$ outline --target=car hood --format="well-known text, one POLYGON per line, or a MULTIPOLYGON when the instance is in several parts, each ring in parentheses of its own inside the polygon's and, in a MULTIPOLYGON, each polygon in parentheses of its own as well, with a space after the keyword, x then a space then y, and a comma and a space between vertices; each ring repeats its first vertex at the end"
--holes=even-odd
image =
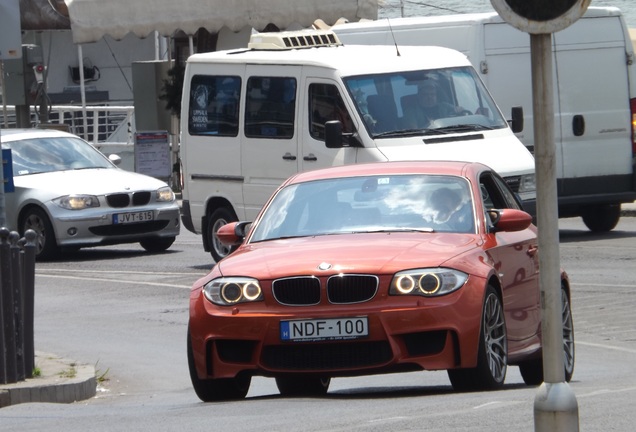
POLYGON ((14 177, 14 183, 17 188, 37 189, 39 194, 50 192, 52 198, 62 195, 75 194, 81 194, 102 195, 106 193, 155 190, 166 185, 163 181, 144 175, 114 168, 106 169, 88 169, 61 171, 27 175, 14 177))
POLYGON ((247 244, 219 263, 218 270, 226 276, 247 275, 263 280, 296 275, 324 275, 344 273, 391 274, 402 269, 440 266, 449 259, 478 247, 478 236, 466 234, 430 233, 390 233, 351 234, 285 239, 247 244), (332 265, 328 270, 319 270, 319 265, 325 263, 332 265))

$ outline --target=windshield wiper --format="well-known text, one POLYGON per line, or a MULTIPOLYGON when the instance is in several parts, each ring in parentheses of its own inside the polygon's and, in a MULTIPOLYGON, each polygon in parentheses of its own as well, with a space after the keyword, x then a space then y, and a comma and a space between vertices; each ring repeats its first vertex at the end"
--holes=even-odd
POLYGON ((481 130, 492 130, 495 128, 479 124, 460 124, 458 125, 447 126, 433 129, 430 130, 437 132, 447 133, 456 132, 474 131, 481 130))
POLYGON ((418 128, 416 129, 409 129, 388 131, 372 135, 375 138, 396 137, 401 136, 411 136, 423 135, 440 134, 438 133, 446 134, 451 132, 445 132, 445 128, 435 129, 418 128))
POLYGON ((357 231, 353 231, 353 233, 380 233, 401 232, 414 232, 429 233, 433 233, 436 231, 432 228, 426 227, 424 228, 388 228, 374 229, 357 231))

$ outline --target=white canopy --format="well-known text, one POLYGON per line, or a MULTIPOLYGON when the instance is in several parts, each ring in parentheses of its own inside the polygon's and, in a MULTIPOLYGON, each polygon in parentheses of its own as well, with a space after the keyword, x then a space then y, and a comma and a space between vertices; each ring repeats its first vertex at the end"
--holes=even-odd
POLYGON ((273 24, 282 30, 293 24, 308 28, 316 19, 321 19, 331 26, 341 17, 352 21, 377 18, 377 0, 64 0, 68 8, 74 43, 80 44, 99 41, 105 34, 119 40, 131 32, 140 37, 145 37, 155 31, 165 36, 171 36, 178 29, 191 36, 200 28, 204 28, 213 33, 218 32, 223 26, 237 32, 247 26, 262 31, 267 24, 273 24))

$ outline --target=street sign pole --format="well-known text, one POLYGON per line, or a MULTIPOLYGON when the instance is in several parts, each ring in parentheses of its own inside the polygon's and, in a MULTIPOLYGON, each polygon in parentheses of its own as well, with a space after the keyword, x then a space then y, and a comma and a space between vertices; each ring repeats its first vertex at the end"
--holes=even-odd
POLYGON ((565 380, 562 319, 562 310, 558 221, 558 205, 556 175, 556 157, 554 137, 554 114, 552 65, 552 33, 530 35, 531 47, 536 179, 537 183, 537 212, 541 300, 542 316, 542 338, 544 381, 535 396, 534 409, 535 431, 579 431, 578 406, 575 395, 565 380))
POLYGON ((565 378, 563 335, 562 299, 561 295, 556 168, 556 155, 554 137, 554 104, 552 70, 552 33, 565 29, 581 17, 592 0, 490 0, 493 7, 506 22, 520 30, 530 34, 533 101, 533 115, 535 159, 535 170, 537 185, 537 212, 542 323, 543 383, 539 388, 535 398, 534 409, 535 431, 579 431, 578 405, 574 394, 565 378))

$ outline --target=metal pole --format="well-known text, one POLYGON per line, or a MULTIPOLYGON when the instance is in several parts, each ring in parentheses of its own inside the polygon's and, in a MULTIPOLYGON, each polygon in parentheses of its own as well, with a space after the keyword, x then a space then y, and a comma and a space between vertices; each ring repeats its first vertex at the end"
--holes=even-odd
POLYGON ((24 367, 24 338, 23 315, 22 286, 22 280, 20 250, 18 243, 20 237, 17 232, 13 231, 9 234, 12 275, 13 305, 13 312, 15 339, 15 353, 16 375, 17 381, 23 381, 26 377, 24 367))
POLYGON ((4 227, 0 229, 0 272, 1 280, 0 284, 2 300, 3 316, 2 330, 4 334, 4 342, 5 376, 4 383, 17 383, 16 354, 14 316, 13 287, 12 284, 10 246, 8 242, 10 231, 4 227))
POLYGON ((36 232, 32 230, 27 230, 24 235, 25 241, 22 264, 23 278, 24 330, 24 363, 25 373, 27 378, 32 378, 35 365, 34 336, 34 301, 35 267, 36 241, 37 236, 36 232))
POLYGON ((560 259, 559 252, 558 209, 556 178, 556 156, 554 138, 554 115, 552 66, 552 33, 531 34, 531 48, 536 178, 537 182, 537 213, 540 277, 542 321, 542 338, 544 382, 538 389, 534 405, 535 431, 579 431, 577 399, 565 379, 561 307, 560 259))

